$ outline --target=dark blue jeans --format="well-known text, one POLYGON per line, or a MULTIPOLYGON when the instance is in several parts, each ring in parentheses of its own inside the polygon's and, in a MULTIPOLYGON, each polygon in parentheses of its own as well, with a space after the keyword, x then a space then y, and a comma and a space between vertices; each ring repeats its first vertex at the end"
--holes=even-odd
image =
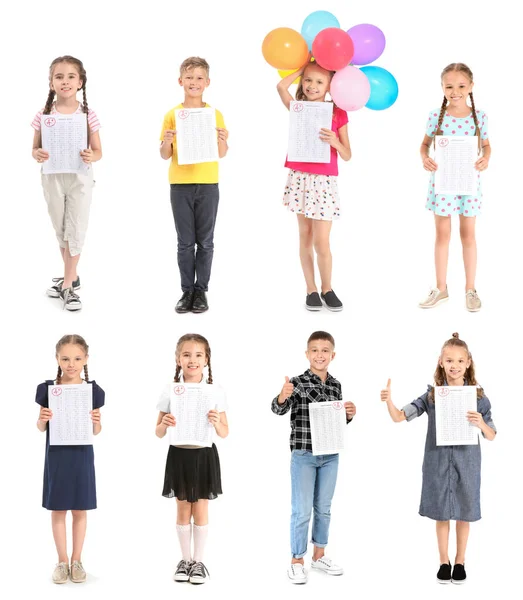
POLYGON ((219 194, 218 183, 213 184, 170 184, 170 197, 178 241, 177 259, 181 278, 181 287, 184 292, 194 290, 207 291, 209 282, 214 250, 213 236, 219 201, 219 194))

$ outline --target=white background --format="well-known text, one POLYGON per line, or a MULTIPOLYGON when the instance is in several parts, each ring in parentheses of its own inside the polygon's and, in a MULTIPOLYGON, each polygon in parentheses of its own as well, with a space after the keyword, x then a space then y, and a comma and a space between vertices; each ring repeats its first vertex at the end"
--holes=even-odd
POLYGON ((426 419, 394 425, 378 397, 381 388, 391 376, 394 401, 399 407, 421 395, 432 378, 441 344, 456 330, 470 344, 480 381, 491 400, 499 439, 483 445, 482 521, 472 525, 467 560, 469 579, 460 597, 486 598, 510 587, 519 570, 521 489, 520 403, 521 205, 517 179, 521 84, 516 61, 518 22, 507 1, 445 4, 394 2, 218 2, 180 3, 150 1, 146 3, 70 2, 66 7, 25 2, 13 5, 1 25, 2 114, 0 236, 2 256, 2 333, 0 345, 3 382, 1 531, 2 573, 0 592, 11 597, 93 595, 103 599, 134 591, 154 597, 175 593, 227 596, 276 593, 364 598, 378 595, 439 597, 443 588, 435 583, 438 560, 434 523, 418 515, 426 419), (348 116, 353 159, 340 167, 343 218, 333 225, 334 288, 346 306, 342 313, 306 313, 295 218, 281 206, 288 117, 275 89, 279 76, 263 59, 260 46, 266 33, 282 25, 299 30, 306 15, 317 9, 334 11, 344 29, 366 21, 382 28, 388 44, 377 64, 390 70, 398 80, 400 96, 393 108, 379 113, 364 109, 348 116), (285 578, 289 557, 289 421, 271 414, 270 403, 285 379, 308 368, 303 353, 310 332, 323 328, 335 335, 337 355, 330 372, 342 381, 345 398, 355 401, 359 414, 349 427, 334 501, 329 554, 347 570, 344 577, 330 579, 314 572, 306 588, 293 588, 285 578), (165 383, 174 375, 174 350, 177 337, 192 330, 204 334, 212 343, 214 376, 228 392, 231 436, 220 443, 224 495, 210 505, 211 523, 205 561, 213 581, 199 592, 170 580, 180 553, 175 533, 175 502, 161 497, 167 441, 155 438, 156 403, 165 383), (34 427, 38 412, 33 400, 37 383, 55 376, 54 345, 64 333, 81 333, 91 346, 90 374, 107 392, 102 431, 95 446, 99 509, 90 513, 83 559, 90 577, 86 585, 55 587, 49 580, 56 559, 48 513, 41 506, 44 436, 34 427), (464 280, 457 221, 453 222, 449 278, 450 302, 432 311, 420 311, 416 304, 433 283, 433 217, 424 209, 428 175, 422 168, 418 152, 428 112, 441 104, 440 71, 451 61, 465 61, 475 73, 475 105, 488 113, 492 160, 483 180, 483 215, 478 220, 479 264, 477 286, 485 307, 474 315, 464 309, 464 280), (159 158, 158 139, 164 114, 183 99, 177 80, 179 63, 191 54, 205 57, 211 64, 211 85, 203 98, 223 112, 230 135, 230 150, 220 167, 220 201, 208 314, 175 315, 174 305, 180 293, 166 163, 159 158), (84 309, 78 314, 63 313, 59 302, 44 296, 51 277, 61 275, 59 255, 40 186, 38 165, 31 159, 32 119, 47 97, 48 66, 54 57, 67 53, 81 58, 87 68, 89 105, 99 114, 104 157, 95 167, 96 185, 86 248, 80 264, 84 309))

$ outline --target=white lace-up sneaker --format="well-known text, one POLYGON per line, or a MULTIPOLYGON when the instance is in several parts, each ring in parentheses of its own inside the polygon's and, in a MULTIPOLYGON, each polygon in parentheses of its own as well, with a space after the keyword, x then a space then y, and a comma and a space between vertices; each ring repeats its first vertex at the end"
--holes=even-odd
POLYGON ((68 579, 69 573, 69 568, 67 562, 59 562, 56 566, 52 575, 52 579, 53 583, 60 584, 66 583, 68 579))
POLYGON ((343 575, 343 568, 333 563, 332 560, 325 556, 324 556, 315 561, 313 559, 311 563, 311 568, 320 570, 330 575, 343 575))
POLYGON ((475 289, 469 289, 466 293, 466 307, 469 312, 476 312, 480 310, 481 306, 481 301, 475 289))
POLYGON ((288 569, 287 573, 289 578, 293 584, 303 584, 307 583, 308 576, 303 564, 299 563, 292 563, 288 569))
POLYGON ((444 301, 448 300, 449 296, 447 287, 443 292, 436 288, 434 288, 424 300, 419 303, 419 308, 432 308, 444 301))
POLYGON ((82 583, 86 581, 86 572, 81 562, 79 561, 72 561, 70 569, 70 577, 72 582, 77 583, 82 583))

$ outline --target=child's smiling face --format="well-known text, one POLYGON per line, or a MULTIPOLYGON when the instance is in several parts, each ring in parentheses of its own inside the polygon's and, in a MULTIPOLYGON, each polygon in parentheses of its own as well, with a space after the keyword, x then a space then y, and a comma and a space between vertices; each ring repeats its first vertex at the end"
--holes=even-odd
POLYGON ((72 63, 63 62, 55 65, 54 67, 50 84, 51 88, 57 95, 61 99, 67 99, 71 97, 76 97, 77 91, 82 87, 83 83, 77 69, 72 63))
POLYGON ((463 385, 465 373, 471 363, 468 353, 465 349, 457 346, 448 346, 443 349, 440 359, 440 366, 444 369, 447 382, 448 385, 463 385))
POLYGON ((466 105, 466 100, 473 87, 473 82, 462 72, 456 71, 452 71, 445 74, 442 79, 442 88, 445 96, 450 106, 457 108, 461 108, 466 105))
POLYGON ((203 370, 207 363, 205 348, 203 344, 193 341, 187 341, 182 344, 176 364, 182 368, 183 376, 185 382, 200 383, 203 376, 203 370))
POLYGON ((179 79, 179 83, 183 88, 186 96, 193 98, 197 98, 202 96, 206 87, 210 84, 210 80, 208 77, 207 71, 203 68, 199 67, 193 67, 184 71, 182 76, 179 79))
POLYGON ((83 368, 87 363, 88 357, 81 346, 77 344, 63 344, 60 348, 56 358, 63 374, 62 379, 62 383, 73 382, 80 382, 83 368))
POLYGON ((326 93, 329 91, 331 77, 330 73, 317 65, 311 64, 306 67, 302 77, 301 85, 304 93, 308 101, 324 101, 326 93))
POLYGON ((330 341, 321 339, 309 342, 308 347, 306 352, 306 356, 310 363, 310 370, 318 376, 327 372, 330 363, 335 357, 334 347, 330 341))

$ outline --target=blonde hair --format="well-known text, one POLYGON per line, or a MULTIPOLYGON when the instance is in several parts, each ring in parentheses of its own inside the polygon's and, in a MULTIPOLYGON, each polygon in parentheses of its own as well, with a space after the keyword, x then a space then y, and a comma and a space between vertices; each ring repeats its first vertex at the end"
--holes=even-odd
MULTIPOLYGON (((468 78, 471 83, 473 83, 473 74, 470 68, 465 63, 451 63, 444 68, 441 74, 441 80, 447 73, 454 72, 463 73, 468 78)), ((481 150, 481 134, 475 107, 474 99, 472 91, 469 94, 471 102, 471 107, 474 123, 476 127, 474 135, 478 135, 478 155, 481 150)), ((435 144, 435 135, 443 135, 441 127, 448 102, 446 96, 444 94, 437 125, 434 135, 434 144, 435 144)))
POLYGON ((296 94, 296 101, 306 101, 307 98, 303 89, 303 81, 306 72, 308 68, 312 67, 316 67, 324 71, 328 74, 329 78, 329 84, 336 71, 329 71, 323 68, 316 62, 310 62, 305 68, 303 72, 297 87, 296 94))
MULTIPOLYGON (((78 59, 69 55, 65 55, 54 59, 51 64, 49 70, 49 82, 51 84, 55 66, 61 63, 65 63, 73 65, 78 70, 79 77, 82 82, 82 87, 78 89, 83 90, 83 96, 82 109, 84 113, 88 113, 88 108, 86 92, 86 88, 87 78, 86 71, 81 60, 78 59)), ((55 94, 54 90, 50 89, 43 113, 44 114, 50 114, 55 94)))
POLYGON ((208 79, 209 77, 210 67, 208 63, 205 59, 198 57, 190 57, 185 59, 180 66, 180 78, 182 78, 184 73, 189 70, 196 68, 200 68, 204 69, 208 79))
MULTIPOLYGON (((60 339, 56 345, 56 357, 58 357, 61 347, 68 344, 72 344, 80 346, 84 352, 87 357, 89 351, 89 347, 83 337, 79 335, 75 334, 68 334, 70 335, 65 335, 60 339)), ((57 385, 61 385, 61 378, 63 374, 62 370, 59 365, 56 380, 57 385)), ((84 372, 85 380, 89 382, 89 378, 87 364, 85 364, 83 368, 84 372)))
MULTIPOLYGON (((470 361, 470 365, 465 372, 465 378, 468 384, 466 385, 477 386, 474 361, 467 345, 463 340, 459 339, 459 335, 457 332, 452 334, 452 337, 446 341, 442 347, 440 355, 440 359, 446 347, 455 347, 463 349, 467 354, 468 358, 470 361)), ((435 386, 441 386, 445 385, 446 379, 445 371, 439 360, 434 375, 434 380, 435 386)), ((477 397, 479 398, 483 397, 484 393, 482 388, 478 387, 477 390, 477 397)), ((429 399, 434 402, 434 390, 432 389, 429 394, 429 399)))
MULTIPOLYGON (((192 333, 183 335, 178 341, 175 354, 177 363, 181 353, 182 347, 185 342, 192 341, 200 344, 204 346, 208 370, 208 374, 207 383, 212 385, 213 381, 211 363, 211 351, 209 343, 206 338, 198 334, 190 334, 192 333)), ((174 382, 179 382, 182 368, 177 364, 174 378, 174 382)))

